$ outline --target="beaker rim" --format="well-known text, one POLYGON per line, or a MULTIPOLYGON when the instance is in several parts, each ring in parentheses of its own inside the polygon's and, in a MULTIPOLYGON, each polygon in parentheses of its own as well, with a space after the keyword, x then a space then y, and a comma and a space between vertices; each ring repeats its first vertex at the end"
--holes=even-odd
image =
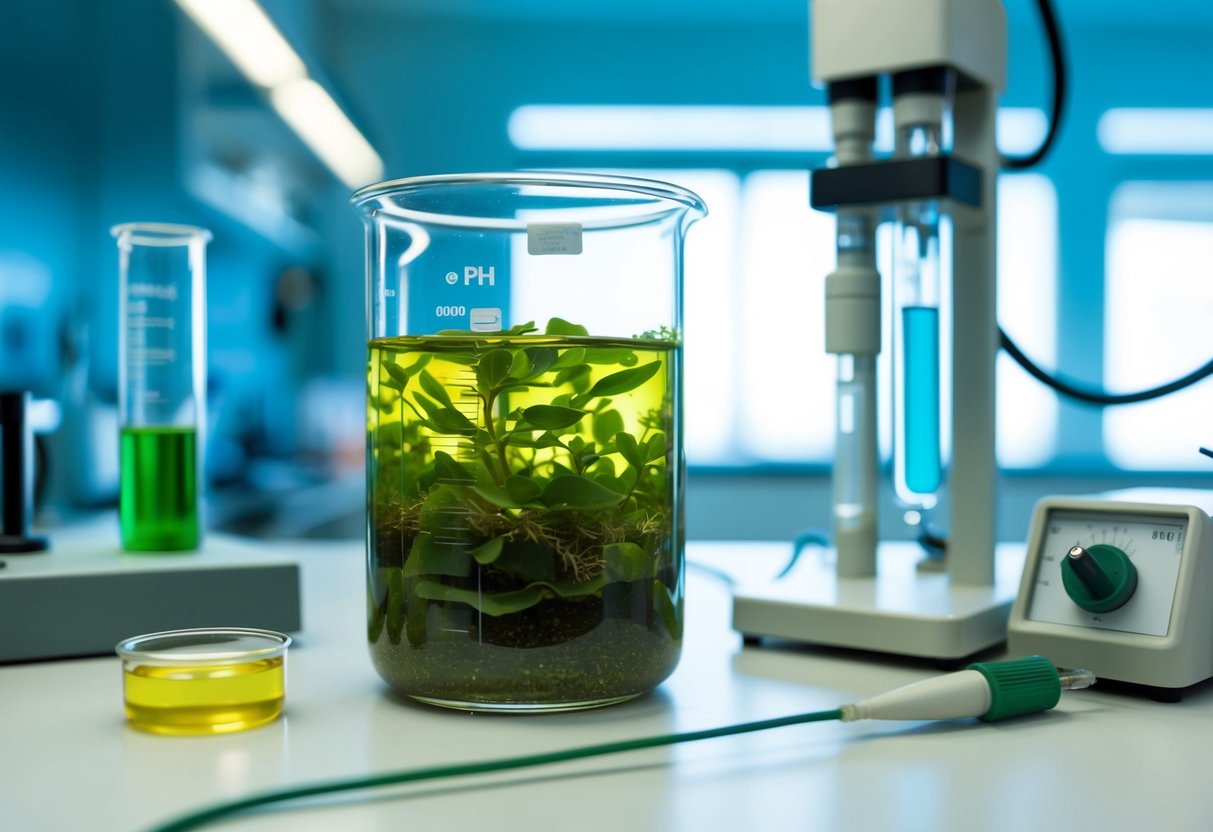
POLYGON ((193 225, 156 222, 127 222, 111 226, 110 233, 113 237, 126 240, 135 245, 166 246, 186 245, 198 241, 205 243, 210 241, 213 235, 208 229, 193 225))
POLYGON ((164 631, 146 634, 125 639, 116 646, 115 650, 122 659, 147 664, 176 666, 244 664, 277 657, 284 654, 293 642, 289 635, 272 630, 232 627, 213 627, 164 631))
MULTIPOLYGON (((515 172, 470 173, 428 175, 394 179, 366 186, 353 193, 350 199, 351 206, 358 210, 378 198, 440 187, 463 186, 526 186, 560 188, 585 188, 604 192, 615 191, 640 195, 668 202, 692 213, 691 220, 698 219, 708 214, 703 198, 687 188, 664 181, 621 175, 556 171, 519 171, 515 172)), ((479 225, 504 228, 525 227, 525 221, 422 211, 396 205, 390 213, 401 218, 449 224, 473 223, 479 225)), ((590 224, 611 227, 644 223, 672 212, 671 207, 657 212, 650 211, 612 221, 590 224)))

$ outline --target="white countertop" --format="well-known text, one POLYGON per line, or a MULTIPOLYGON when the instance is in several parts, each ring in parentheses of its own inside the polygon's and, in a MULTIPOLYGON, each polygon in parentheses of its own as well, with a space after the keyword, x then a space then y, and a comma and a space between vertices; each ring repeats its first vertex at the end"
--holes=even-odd
MULTIPOLYGON (((370 665, 365 642, 362 543, 270 543, 270 549, 299 557, 304 577, 304 627, 288 657, 286 714, 271 726, 233 735, 198 738, 159 737, 132 730, 123 721, 120 666, 117 657, 0 666, 0 830, 141 831, 191 810, 263 790, 432 765, 478 761, 755 720, 838 706, 936 673, 930 663, 836 650, 768 647, 745 648, 730 627, 728 586, 704 568, 689 570, 687 634, 682 661, 673 676, 649 697, 607 709, 541 716, 473 715, 404 702, 391 696, 370 665)), ((373 793, 350 793, 289 810, 277 809, 215 825, 234 830, 621 830, 827 829, 832 830, 1207 830, 1213 828, 1213 686, 1205 682, 1178 704, 1162 704, 1114 690, 1072 692, 1051 713, 1000 723, 820 723, 480 777, 430 782, 373 793)), ((788 552, 778 544, 690 544, 691 561, 776 571, 788 552)))

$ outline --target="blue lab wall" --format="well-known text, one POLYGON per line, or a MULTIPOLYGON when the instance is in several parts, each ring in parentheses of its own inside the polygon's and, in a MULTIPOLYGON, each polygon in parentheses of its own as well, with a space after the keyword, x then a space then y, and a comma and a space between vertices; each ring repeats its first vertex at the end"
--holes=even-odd
MULTIPOLYGON (((268 401, 298 388, 301 378, 270 325, 272 280, 300 259, 193 199, 184 189, 180 31, 184 24, 170 0, 44 0, 0 5, 0 279, 13 262, 52 278, 35 360, 22 365, 0 350, 0 374, 27 371, 43 392, 55 392, 69 369, 57 346, 59 328, 89 346, 91 395, 112 403, 116 376, 116 255, 106 229, 116 222, 143 219, 203 224, 216 232, 209 256, 209 327, 214 419, 228 465, 239 465, 243 445, 268 450, 274 420, 290 419, 268 401)), ((479 17, 438 13, 409 17, 393 3, 275 0, 265 3, 384 157, 387 177, 539 165, 543 160, 514 151, 505 132, 508 115, 517 106, 534 103, 815 104, 823 97, 809 82, 805 3, 745 22, 709 14, 680 20, 550 19, 536 2, 522 4, 536 13, 514 20, 486 2, 479 17)), ((1112 184, 1120 177, 1213 179, 1207 161, 1172 164, 1105 156, 1094 141, 1096 119, 1108 106, 1213 106, 1210 16, 1198 2, 1186 17, 1154 12, 1136 3, 1058 2, 1070 52, 1071 106, 1056 151, 1044 169, 1057 185, 1061 212, 1061 370, 1077 378, 1099 379, 1102 356, 1087 345, 1101 341, 1104 258, 1104 222, 1112 184)), ((346 203, 347 190, 333 180, 322 193, 319 229, 326 244, 315 265, 328 276, 324 318, 315 325, 315 375, 333 373, 357 386, 364 364, 363 254, 360 225, 346 203)), ((699 536, 783 536, 789 523, 814 523, 826 508, 824 472, 815 472, 789 487, 785 480, 756 482, 753 511, 730 512, 736 478, 723 479, 692 506, 692 532, 699 536)), ((1046 62, 1031 2, 1010 2, 1010 83, 1003 102, 1015 106, 1043 106, 1047 99, 1046 62)), ((1083 470, 1101 461, 1099 412, 1072 407, 1057 466, 1083 470)), ((59 478, 84 499, 105 499, 106 482, 87 482, 94 461, 67 456, 73 466, 59 478)), ((442 3, 419 3, 421 11, 443 8, 442 3)))
MULTIPOLYGON (((53 287, 41 317, 43 326, 54 323, 71 300, 65 277, 76 272, 82 262, 80 243, 87 204, 82 195, 93 172, 85 161, 90 126, 97 120, 97 108, 88 83, 73 83, 72 74, 62 64, 64 54, 74 54, 82 64, 96 63, 87 21, 72 15, 73 0, 50 0, 38 9, 18 3, 6 5, 0 17, 0 141, 0 290, 14 292, 16 285, 47 281, 53 287)), ((45 333, 38 337, 38 349, 27 352, 8 342, 0 353, 0 386, 37 385, 40 392, 49 393, 59 364, 45 333)))
MULTIPOLYGON (((818 104, 823 95, 809 84, 805 21, 712 24, 688 19, 677 25, 525 21, 426 19, 403 21, 364 10, 364 14, 331 19, 327 59, 360 113, 369 136, 382 149, 390 176, 534 166, 543 160, 514 151, 504 130, 509 114, 517 106, 537 103, 818 104)), ((1207 46, 1213 39, 1210 13, 1178 16, 1134 4, 1059 3, 1058 7, 1068 49, 1069 89, 1067 114, 1055 150, 1041 170, 1053 179, 1059 199, 1059 372, 1098 385, 1102 373, 1103 313, 1106 219, 1112 190, 1121 179, 1213 178, 1208 160, 1111 157, 1098 147, 1095 125, 1108 107, 1213 107, 1213 63, 1207 46)), ((691 532, 696 537, 787 537, 806 526, 828 526, 828 484, 825 472, 791 476, 694 474, 691 479, 689 509, 691 532)), ((1064 402, 1066 417, 1052 474, 1005 477, 1001 490, 1000 536, 1022 537, 1033 501, 1047 493, 1087 493, 1150 479, 1110 472, 1103 456, 1101 411, 1064 402)), ((1002 99, 1006 106, 1048 108, 1050 75, 1034 3, 1008 3, 1011 20, 1008 87, 1002 99)), ((354 280, 361 252, 357 238, 337 225, 332 236, 334 268, 354 280)), ((886 505, 882 516, 893 522, 899 513, 886 505)), ((885 537, 905 532, 891 521, 885 537)), ((1194 365, 1209 356, 1192 356, 1194 365)))
POLYGON ((117 253, 107 229, 122 221, 158 221, 202 225, 215 231, 208 255, 209 356, 212 422, 233 428, 211 445, 221 467, 232 462, 232 433, 265 410, 265 391, 271 388, 283 351, 269 327, 272 277, 292 260, 272 245, 192 199, 183 187, 178 32, 181 22, 172 4, 161 0, 131 0, 105 4, 82 0, 41 0, 35 3, 6 3, 0 10, 0 199, 0 268, 0 292, 6 280, 25 281, 29 273, 12 268, 15 261, 49 277, 52 292, 37 316, 38 336, 32 371, 23 354, 0 344, 0 385, 32 387, 37 394, 62 398, 65 423, 52 439, 56 496, 72 503, 106 502, 116 493, 112 448, 100 447, 117 436, 93 435, 100 425, 112 425, 112 416, 91 422, 83 411, 113 411, 117 381, 117 253), (65 390, 74 372, 87 374, 86 389, 65 390), (61 349, 66 341, 81 353, 77 358, 61 349))

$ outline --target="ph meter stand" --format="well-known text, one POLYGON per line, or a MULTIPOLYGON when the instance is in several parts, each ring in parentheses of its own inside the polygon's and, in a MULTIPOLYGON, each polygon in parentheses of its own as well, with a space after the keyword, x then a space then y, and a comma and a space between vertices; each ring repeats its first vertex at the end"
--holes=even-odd
MULTIPOLYGON (((998 354, 995 279, 996 178, 1000 161, 994 135, 997 93, 1005 84, 1005 13, 999 0, 814 0, 811 27, 814 76, 828 86, 836 154, 834 166, 812 172, 811 206, 838 214, 838 268, 826 281, 826 350, 838 355, 838 435, 834 470, 834 562, 805 558, 784 579, 742 583, 734 594, 733 626, 752 642, 767 637, 954 661, 1006 640, 1006 622, 1017 590, 1023 551, 994 550, 995 460, 995 359, 998 354), (913 297, 903 303, 915 310, 934 308, 934 324, 949 298, 939 275, 950 259, 942 249, 938 218, 950 215, 951 221, 951 461, 947 468, 950 521, 944 558, 929 569, 920 564, 922 550, 914 543, 877 543, 876 357, 881 350, 881 279, 875 269, 875 227, 882 221, 894 221, 894 235, 912 246, 898 253, 893 281, 913 297), (880 77, 889 76, 897 137, 894 156, 872 158, 880 77)), ((934 505, 939 481, 939 432, 915 435, 902 426, 931 398, 910 401, 908 372, 898 365, 898 427, 907 431, 895 444, 923 436, 935 452, 935 483, 928 467, 915 469, 912 458, 899 456, 895 467, 898 495, 907 506, 917 499, 923 509, 934 505), (914 484, 915 471, 927 470, 927 485, 914 484)), ((912 341, 903 340, 894 352, 900 362, 912 341)), ((938 389, 938 351, 931 380, 938 389)))

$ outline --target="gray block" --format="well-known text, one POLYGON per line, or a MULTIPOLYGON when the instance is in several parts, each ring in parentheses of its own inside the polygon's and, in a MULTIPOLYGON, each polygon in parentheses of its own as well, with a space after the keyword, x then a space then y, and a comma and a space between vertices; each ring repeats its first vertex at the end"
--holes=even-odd
POLYGON ((51 550, 40 554, 0 555, 0 662, 113 654, 117 642, 141 634, 181 628, 224 626, 261 628, 289 632, 301 629, 300 568, 296 561, 269 553, 251 542, 224 535, 207 535, 198 552, 135 555, 123 552, 118 545, 115 522, 96 523, 51 533, 51 550))

